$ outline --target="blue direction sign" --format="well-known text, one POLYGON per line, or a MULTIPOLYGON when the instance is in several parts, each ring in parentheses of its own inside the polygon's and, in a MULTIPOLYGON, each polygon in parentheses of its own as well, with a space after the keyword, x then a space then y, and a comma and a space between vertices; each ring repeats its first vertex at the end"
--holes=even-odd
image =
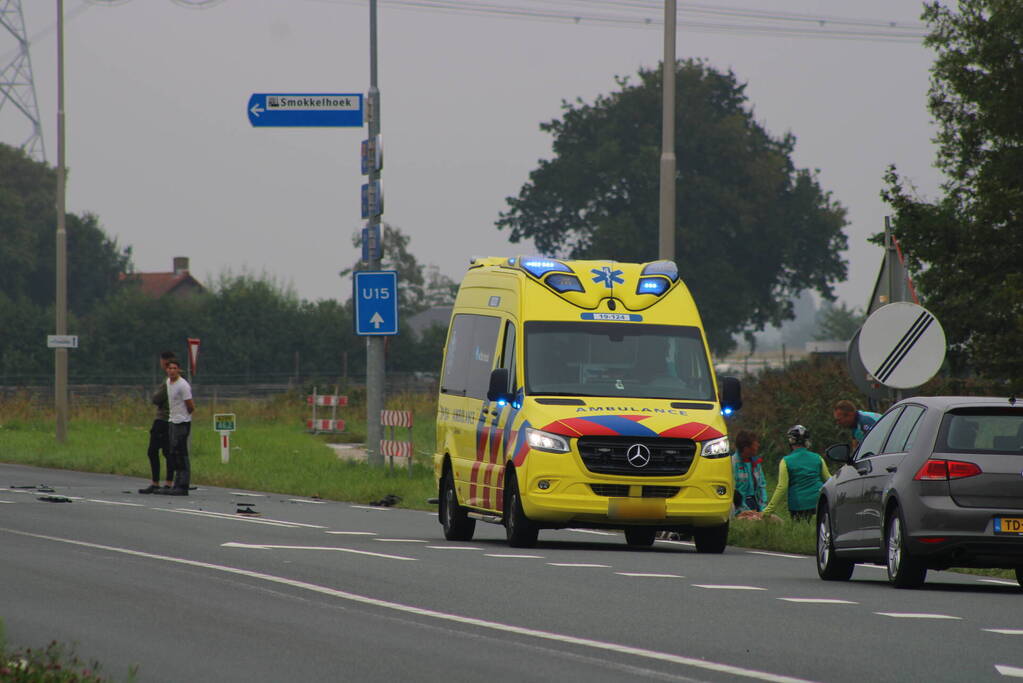
POLYGON ((362 93, 321 94, 281 93, 256 93, 251 95, 247 107, 248 118, 253 127, 363 127, 364 109, 362 93))
POLYGON ((361 336, 378 335, 396 335, 398 331, 398 312, 397 275, 396 271, 361 271, 354 274, 354 290, 356 334, 361 336))
POLYGON ((379 216, 383 214, 383 194, 382 181, 377 180, 372 183, 364 183, 361 187, 361 217, 366 220, 372 216, 379 216))
POLYGON ((379 225, 372 225, 362 229, 361 237, 362 239, 362 261, 368 262, 380 259, 382 255, 381 232, 379 225))

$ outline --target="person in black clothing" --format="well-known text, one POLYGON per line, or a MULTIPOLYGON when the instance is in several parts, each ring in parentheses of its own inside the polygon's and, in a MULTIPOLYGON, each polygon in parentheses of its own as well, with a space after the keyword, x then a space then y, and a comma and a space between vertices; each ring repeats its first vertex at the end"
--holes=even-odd
MULTIPOLYGON (((156 415, 151 427, 147 455, 149 459, 151 470, 151 485, 145 488, 139 489, 139 493, 148 494, 159 492, 161 488, 159 483, 160 465, 159 455, 162 450, 166 465, 166 483, 165 487, 168 491, 173 485, 175 471, 169 445, 169 406, 166 381, 162 381, 154 392, 151 399, 152 404, 156 406, 156 415)), ((167 364, 177 358, 172 351, 163 351, 160 355, 160 363, 162 371, 166 373, 167 364)))

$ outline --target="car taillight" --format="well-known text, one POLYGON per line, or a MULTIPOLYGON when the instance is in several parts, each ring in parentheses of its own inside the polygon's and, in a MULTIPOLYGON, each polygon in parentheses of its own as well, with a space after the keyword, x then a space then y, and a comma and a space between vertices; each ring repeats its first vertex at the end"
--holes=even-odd
POLYGON ((923 481, 932 481, 958 479, 977 475, 982 473, 981 467, 970 462, 935 459, 929 459, 914 476, 914 480, 923 481))

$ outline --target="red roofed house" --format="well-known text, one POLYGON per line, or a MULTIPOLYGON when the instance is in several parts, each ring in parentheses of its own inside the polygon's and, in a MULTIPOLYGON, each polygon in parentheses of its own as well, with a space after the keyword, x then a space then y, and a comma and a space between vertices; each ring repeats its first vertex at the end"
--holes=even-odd
POLYGON ((142 292, 154 298, 160 298, 166 296, 189 296, 205 292, 205 287, 189 274, 189 257, 173 257, 173 272, 136 273, 120 275, 122 280, 131 280, 137 282, 142 292))

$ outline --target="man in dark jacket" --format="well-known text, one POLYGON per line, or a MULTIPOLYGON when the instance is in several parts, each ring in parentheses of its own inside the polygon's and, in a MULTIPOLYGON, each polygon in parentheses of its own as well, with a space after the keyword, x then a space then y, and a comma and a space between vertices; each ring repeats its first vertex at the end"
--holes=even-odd
MULTIPOLYGON (((143 489, 139 489, 139 493, 148 494, 159 492, 161 488, 159 482, 160 465, 159 454, 161 450, 166 461, 166 488, 168 492, 173 485, 174 477, 174 471, 169 449, 169 405, 166 381, 162 381, 153 393, 151 401, 156 407, 156 415, 151 427, 147 455, 149 459, 151 470, 151 485, 143 489)), ((172 360, 177 360, 175 354, 170 351, 163 351, 160 355, 161 370, 166 373, 167 363, 172 360)))

